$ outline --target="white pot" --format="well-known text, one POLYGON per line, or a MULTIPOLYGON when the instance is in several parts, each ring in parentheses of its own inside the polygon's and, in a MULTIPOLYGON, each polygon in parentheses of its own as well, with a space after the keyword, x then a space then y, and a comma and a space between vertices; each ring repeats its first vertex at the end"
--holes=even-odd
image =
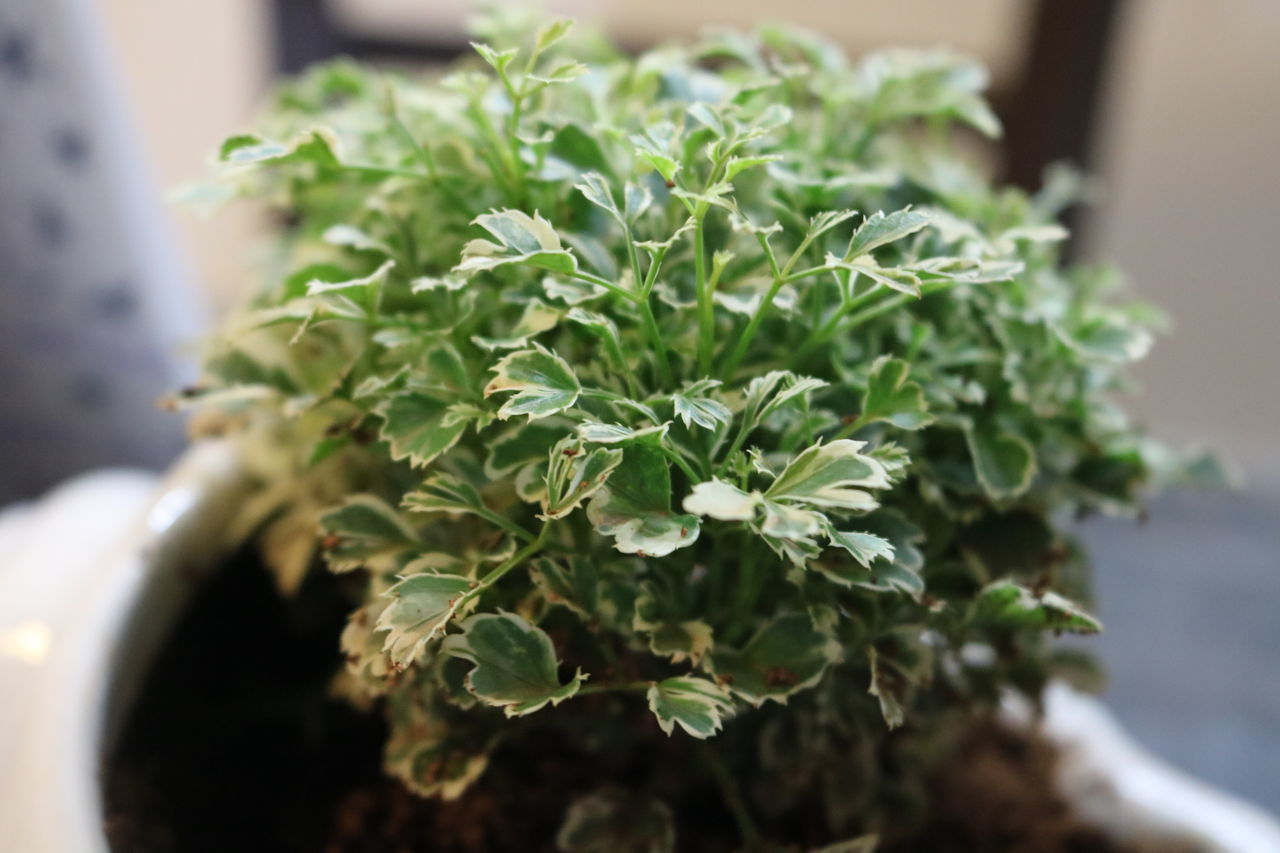
MULTIPOLYGON (((99 768, 152 658, 188 597, 221 554, 224 522, 250 489, 227 446, 211 442, 192 449, 163 480, 131 471, 88 474, 61 487, 37 503, 0 513, 0 769, 0 847, 14 853, 92 853, 108 849, 103 835, 99 768)), ((1060 786, 1082 815, 1120 839, 1154 834, 1180 837, 1211 850, 1269 853, 1280 851, 1280 824, 1260 809, 1201 783, 1160 761, 1133 742, 1099 701, 1056 684, 1048 690, 1043 732, 1061 748, 1060 786)), ((1009 719, 1027 718, 1023 709, 1010 708, 1009 719)))

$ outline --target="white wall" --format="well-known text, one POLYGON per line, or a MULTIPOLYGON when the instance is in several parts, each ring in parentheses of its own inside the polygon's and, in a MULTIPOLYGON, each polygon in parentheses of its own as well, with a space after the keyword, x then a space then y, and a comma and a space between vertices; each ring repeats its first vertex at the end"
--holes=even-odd
POLYGON ((1249 475, 1275 475, 1280 466, 1280 198, 1280 4, 1273 0, 1234 0, 1220 4, 1197 0, 1143 0, 1134 5, 1125 26, 1108 92, 1100 158, 1107 193, 1089 231, 1090 253, 1118 260, 1141 295, 1167 308, 1176 323, 1173 335, 1160 342, 1138 372, 1146 390, 1134 406, 1159 432, 1172 437, 1205 437, 1237 456, 1249 475))
MULTIPOLYGON (((268 58, 267 4, 258 0, 211 0, 207 2, 174 2, 170 0, 95 0, 139 124, 155 180, 166 191, 201 177, 217 144, 249 120, 265 89, 270 66, 268 58)), ((206 287, 215 309, 224 310, 250 285, 249 248, 261 230, 259 220, 246 208, 233 208, 207 219, 182 210, 173 214, 192 266, 206 287)))

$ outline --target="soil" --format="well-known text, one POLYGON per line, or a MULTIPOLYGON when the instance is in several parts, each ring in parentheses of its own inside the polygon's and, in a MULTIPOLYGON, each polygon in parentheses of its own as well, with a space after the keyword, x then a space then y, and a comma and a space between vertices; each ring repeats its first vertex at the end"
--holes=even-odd
MULTIPOLYGON (((106 833, 116 853, 244 851, 352 853, 553 851, 555 833, 568 802, 628 767, 601 769, 554 735, 498 751, 483 780, 457 802, 445 804, 420 799, 380 771, 381 747, 385 732, 378 714, 362 714, 328 695, 329 679, 339 664, 335 640, 350 605, 340 582, 316 572, 296 603, 288 606, 276 596, 266 573, 250 559, 235 559, 202 590, 157 659, 104 774, 106 833)), ((1048 744, 991 724, 978 725, 930 780, 931 815, 911 836, 887 840, 881 851, 1109 851, 1122 849, 1076 817, 1051 784, 1056 755, 1048 744)), ((676 811, 680 849, 712 853, 736 848, 734 824, 711 789, 685 798, 676 811)))

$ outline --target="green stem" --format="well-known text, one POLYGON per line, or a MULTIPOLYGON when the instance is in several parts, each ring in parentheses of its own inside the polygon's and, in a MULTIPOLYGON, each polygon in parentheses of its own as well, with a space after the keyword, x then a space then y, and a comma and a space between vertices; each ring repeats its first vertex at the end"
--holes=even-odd
POLYGON ((717 467, 715 472, 717 476, 723 475, 730 463, 736 453, 740 450, 746 439, 754 427, 749 421, 744 414, 742 423, 729 449, 722 459, 721 463, 717 467))
POLYGON ((881 296, 884 290, 883 286, 875 286, 870 290, 854 298, 843 301, 822 326, 812 333, 793 358, 796 364, 801 364, 806 357, 819 347, 823 345, 837 332, 841 321, 851 312, 873 302, 881 296))
POLYGON ((632 302, 640 302, 637 294, 627 290, 605 279, 579 270, 575 270, 566 274, 573 278, 600 286, 615 294, 623 297, 632 302))
MULTIPOLYGON (((668 355, 650 303, 651 280, 641 277, 639 257, 631 227, 628 225, 623 228, 635 287, 639 290, 639 297, 636 301, 641 311, 641 318, 645 334, 648 338, 657 363, 659 379, 663 387, 670 388, 673 383, 672 374, 668 355)), ((651 276, 656 276, 655 264, 651 262, 650 269, 651 276)))
POLYGON ((852 435, 865 424, 861 415, 860 415, 840 429, 830 440, 834 441, 850 437, 852 435))
POLYGON ((639 303, 642 321, 645 333, 655 354, 660 382, 663 388, 671 388, 674 384, 673 375, 666 346, 663 340, 648 298, 639 303))
POLYGON ((506 530, 523 541, 530 543, 537 541, 537 537, 515 522, 488 509, 477 510, 477 515, 493 524, 506 530))
POLYGON ((700 211, 695 220, 695 269, 699 323, 698 368, 699 376, 707 376, 711 373, 712 354, 714 339, 714 309, 711 290, 708 284, 706 269, 704 223, 705 211, 700 211))
POLYGON ((664 443, 660 446, 665 455, 679 467, 687 476, 691 485, 701 482, 703 478, 698 475, 679 451, 671 447, 664 443))
POLYGON ((551 522, 544 524, 537 538, 496 568, 491 571, 478 581, 475 586, 462 595, 455 604, 455 612, 461 612, 466 604, 478 597, 495 584, 504 576, 512 570, 543 549, 551 527, 551 522))
POLYGON ((710 771, 720 791, 726 805, 733 816, 744 848, 748 850, 759 850, 762 846, 762 838, 751 816, 740 790, 736 779, 720 757, 709 744, 698 744, 705 765, 710 771))

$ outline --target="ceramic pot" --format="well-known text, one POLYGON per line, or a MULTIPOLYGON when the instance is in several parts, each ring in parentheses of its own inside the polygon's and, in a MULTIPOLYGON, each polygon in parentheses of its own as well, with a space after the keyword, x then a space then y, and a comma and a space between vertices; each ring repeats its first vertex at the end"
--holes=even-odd
MULTIPOLYGON (((11 508, 0 515, 0 682, 0 828, 0 848, 23 853, 98 853, 105 850, 99 770, 152 659, 184 605, 225 551, 224 527, 232 511, 252 490, 228 445, 210 442, 192 448, 164 479, 136 472, 100 472, 73 480, 35 504, 11 508)), ((1151 835, 1179 837, 1210 850, 1254 852, 1280 851, 1280 823, 1258 808, 1208 786, 1164 763, 1133 742, 1099 701, 1057 683, 1049 688, 1041 731, 1061 748, 1060 788, 1082 815, 1120 839, 1151 835)), ((1005 717, 1016 724, 1036 725, 1026 708, 1010 702, 1005 717)))

